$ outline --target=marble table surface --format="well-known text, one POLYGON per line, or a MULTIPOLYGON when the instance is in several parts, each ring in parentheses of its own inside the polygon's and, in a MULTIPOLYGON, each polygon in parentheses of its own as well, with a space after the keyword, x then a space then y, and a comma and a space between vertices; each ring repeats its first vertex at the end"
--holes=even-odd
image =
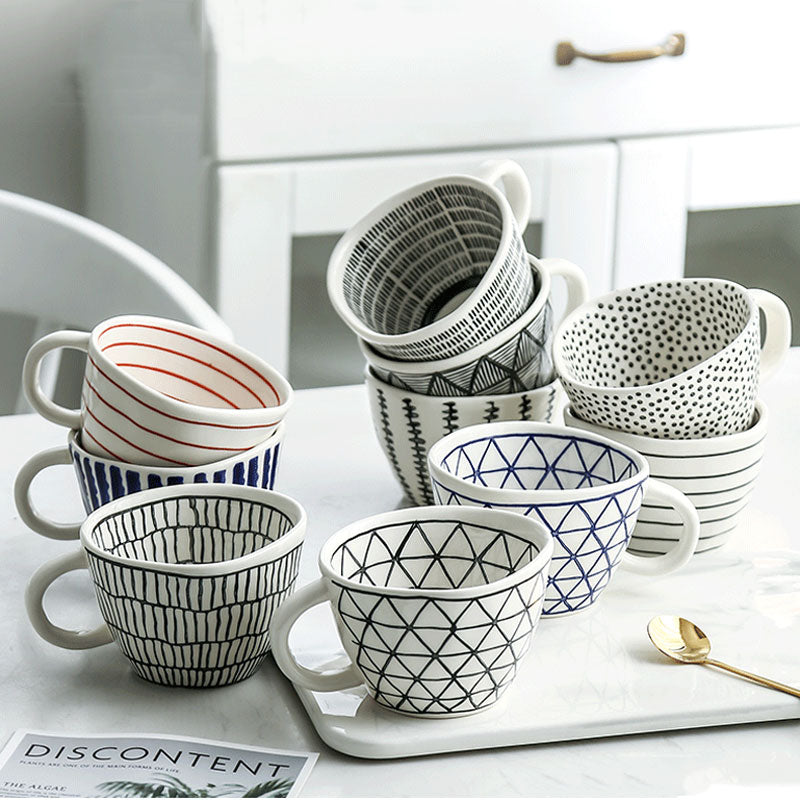
MULTIPOLYGON (((0 739, 4 742, 17 727, 63 733, 143 732, 185 735, 279 748, 318 751, 321 755, 302 793, 309 796, 574 796, 655 797, 694 794, 722 787, 800 789, 797 721, 752 724, 488 750, 388 761, 364 761, 334 752, 318 738, 290 684, 280 674, 270 658, 258 674, 240 685, 212 690, 182 690, 150 685, 134 676, 115 646, 88 651, 63 651, 40 640, 27 622, 22 595, 28 577, 42 561, 75 548, 75 543, 46 540, 27 530, 15 511, 11 489, 17 470, 34 452, 66 442, 66 431, 31 415, 0 418, 0 481, 4 488, 0 502, 0 588, 3 613, 0 617, 0 739)), ((299 391, 288 421, 287 439, 276 487, 300 501, 309 513, 309 531, 301 568, 301 584, 317 576, 316 553, 326 537, 347 522, 399 506, 403 501, 374 436, 363 386, 299 391)), ((793 350, 779 374, 763 387, 762 396, 770 408, 772 424, 761 477, 732 543, 736 547, 800 551, 800 532, 796 510, 800 497, 800 427, 797 401, 800 396, 800 350, 793 350)), ((48 592, 48 608, 57 624, 91 628, 99 619, 87 572, 66 575, 48 592)), ((55 466, 37 478, 32 490, 42 512, 67 522, 82 515, 72 468, 55 466)), ((779 600, 787 614, 800 611, 800 575, 794 585, 782 588, 779 600)), ((794 649, 800 663, 800 643, 788 640, 785 647, 794 649)), ((758 672, 756 652, 751 662, 738 665, 758 672)))

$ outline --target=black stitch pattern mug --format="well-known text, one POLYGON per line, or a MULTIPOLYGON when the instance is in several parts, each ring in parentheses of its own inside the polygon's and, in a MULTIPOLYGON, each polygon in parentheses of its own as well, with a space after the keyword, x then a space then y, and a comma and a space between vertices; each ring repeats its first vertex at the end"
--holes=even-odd
POLYGON ((149 490, 111 502, 91 514, 80 528, 81 549, 43 564, 31 577, 26 592, 26 607, 33 627, 45 641, 67 649, 88 649, 115 641, 138 675, 151 682, 174 686, 206 687, 228 685, 248 678, 260 667, 269 650, 269 624, 275 610, 294 589, 307 519, 303 508, 289 497, 262 489, 232 485, 194 484, 149 490), (47 588, 63 573, 87 567, 91 575, 104 624, 87 633, 59 628, 49 619, 42 605, 47 588))

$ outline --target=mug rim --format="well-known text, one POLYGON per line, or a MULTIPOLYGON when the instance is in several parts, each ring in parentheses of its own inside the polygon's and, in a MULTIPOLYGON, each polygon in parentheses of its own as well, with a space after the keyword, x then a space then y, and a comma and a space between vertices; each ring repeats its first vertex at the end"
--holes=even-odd
POLYGON ((446 331, 474 308, 490 283, 494 280, 502 260, 499 255, 507 250, 516 226, 514 215, 508 200, 498 188, 478 177, 464 174, 453 174, 423 181, 394 194, 376 206, 346 231, 338 241, 330 257, 326 277, 329 297, 334 308, 346 324, 362 338, 378 346, 417 345, 446 331), (446 315, 426 325, 397 334, 385 334, 374 330, 361 321, 350 308, 343 291, 343 278, 348 258, 355 245, 374 224, 402 203, 438 185, 455 182, 470 185, 491 195, 500 210, 504 224, 495 254, 479 282, 464 301, 446 315))
POLYGON ((69 429, 67 440, 67 446, 71 453, 77 452, 81 459, 87 458, 95 462, 102 462, 110 467, 115 466, 122 470, 128 470, 132 469, 151 472, 158 472, 173 475, 193 475, 199 471, 209 471, 222 469, 239 462, 247 460, 281 443, 284 438, 286 426, 285 420, 280 420, 272 429, 272 433, 258 444, 246 449, 235 455, 216 461, 187 466, 147 465, 115 459, 92 453, 85 448, 80 440, 81 429, 69 429))
POLYGON ((322 577, 334 583, 356 591, 409 598, 434 598, 444 600, 466 600, 500 592, 513 587, 547 568, 552 557, 554 545, 553 537, 542 522, 508 511, 497 511, 493 509, 459 506, 432 505, 400 509, 369 516, 348 524, 331 535, 323 544, 318 554, 318 564, 322 577), (333 568, 331 560, 333 551, 339 546, 359 534, 368 533, 371 528, 384 524, 410 522, 414 520, 431 521, 446 519, 490 527, 498 534, 507 533, 525 538, 539 550, 536 556, 517 570, 502 578, 475 586, 459 588, 423 588, 380 586, 360 583, 342 575, 333 568), (521 525, 519 520, 526 520, 521 525))
POLYGON ((307 517, 305 510, 297 501, 287 495, 270 490, 234 484, 197 484, 191 483, 145 490, 113 500, 89 514, 80 527, 80 542, 85 551, 101 559, 134 568, 140 568, 179 576, 200 578, 241 571, 257 564, 273 561, 287 553, 304 540, 307 517), (139 559, 108 552, 91 541, 90 532, 106 519, 136 507, 179 496, 207 496, 246 501, 264 505, 271 499, 278 501, 274 507, 292 519, 292 526, 284 535, 250 553, 236 558, 202 564, 173 564, 145 559, 139 559))
POLYGON ((677 278, 669 280, 660 280, 617 289, 590 299, 564 317, 555 331, 552 350, 553 363, 556 373, 566 382, 573 386, 595 394, 627 394, 637 392, 647 392, 655 388, 663 387, 681 380, 687 375, 692 375, 720 356, 744 336, 755 314, 757 319, 758 307, 748 288, 734 281, 716 278, 677 278), (690 283, 698 281, 708 282, 719 285, 728 285, 734 287, 745 300, 750 310, 750 315, 737 335, 721 349, 717 350, 706 358, 674 375, 655 382, 632 386, 600 386, 582 381, 574 377, 572 371, 567 365, 563 352, 563 341, 567 330, 578 319, 597 309, 598 304, 631 290, 637 290, 661 285, 690 283))
POLYGON ((575 503, 596 499, 612 490, 616 495, 648 480, 650 469, 646 458, 630 447, 591 431, 535 421, 496 421, 462 428, 452 432, 435 443, 428 452, 428 465, 432 483, 438 483, 450 490, 459 491, 462 487, 466 489, 465 496, 492 503, 512 506, 575 503), (637 468, 633 475, 623 480, 591 487, 564 489, 516 489, 481 486, 454 475, 441 466, 441 462, 457 447, 469 443, 462 440, 469 436, 469 441, 492 439, 515 434, 539 434, 585 440, 592 444, 599 444, 617 451, 629 459, 637 468))
POLYGON ((423 361, 412 361, 396 360, 377 352, 368 340, 358 337, 358 343, 362 353, 368 362, 386 371, 416 375, 447 372, 465 366, 478 359, 483 357, 512 339, 533 323, 550 299, 551 277, 549 270, 543 265, 541 260, 529 253, 526 253, 532 272, 536 272, 540 279, 540 288, 525 311, 508 326, 465 352, 442 359, 423 361))
POLYGON ((128 314, 107 318, 96 325, 91 329, 87 358, 94 357, 102 361, 103 368, 110 371, 125 393, 145 399, 163 409, 184 417, 178 421, 194 424, 215 423, 226 423, 240 426, 245 425, 249 420, 263 422, 263 417, 279 415, 281 420, 292 404, 294 393, 289 382, 280 372, 254 353, 232 342, 228 342, 200 328, 172 319, 150 315, 128 314), (264 380, 271 385, 279 400, 276 405, 259 408, 232 409, 199 405, 174 399, 142 382, 122 369, 101 350, 98 339, 101 334, 117 325, 135 323, 146 327, 158 323, 167 329, 191 336, 237 360, 244 362, 247 367, 259 373, 264 380), (195 418, 185 419, 187 413, 195 418))
POLYGON ((713 437, 697 438, 657 438, 609 428, 584 419, 575 413, 570 403, 563 408, 565 426, 603 436, 605 431, 610 432, 607 437, 639 452, 639 446, 646 447, 650 452, 654 448, 666 451, 651 454, 656 457, 667 457, 674 454, 668 451, 690 448, 695 452, 687 453, 685 457, 716 456, 720 447, 736 446, 752 439, 759 441, 766 435, 769 421, 769 413, 766 405, 759 396, 755 402, 754 410, 750 425, 745 430, 713 437))
POLYGON ((453 402, 462 407, 466 405, 481 405, 493 402, 497 403, 520 400, 524 395, 534 398, 544 397, 552 391, 559 391, 560 382, 557 377, 548 383, 533 389, 529 389, 509 394, 448 396, 428 395, 421 394, 388 384, 372 372, 371 365, 367 364, 365 368, 365 381, 368 386, 373 385, 386 393, 404 397, 413 397, 419 405, 430 403, 439 407, 444 402, 453 402))

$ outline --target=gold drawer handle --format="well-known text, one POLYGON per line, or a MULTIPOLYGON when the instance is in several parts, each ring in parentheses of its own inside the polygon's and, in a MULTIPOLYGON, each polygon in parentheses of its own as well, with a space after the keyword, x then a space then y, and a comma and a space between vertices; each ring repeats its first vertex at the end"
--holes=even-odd
POLYGON ((584 52, 574 47, 571 42, 565 41, 559 42, 556 48, 556 65, 561 66, 571 65, 575 58, 583 58, 594 61, 612 63, 628 62, 646 60, 664 56, 681 56, 685 50, 685 35, 681 33, 672 33, 663 44, 647 49, 620 51, 596 54, 584 52))

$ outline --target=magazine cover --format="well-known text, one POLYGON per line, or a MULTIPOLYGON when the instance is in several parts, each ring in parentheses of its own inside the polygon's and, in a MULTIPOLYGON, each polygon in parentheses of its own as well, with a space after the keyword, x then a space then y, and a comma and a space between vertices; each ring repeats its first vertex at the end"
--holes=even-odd
POLYGON ((100 734, 69 736, 21 730, 14 733, 0 754, 0 797, 290 797, 296 795, 314 764, 318 754, 260 748, 200 739, 144 734, 100 734))

